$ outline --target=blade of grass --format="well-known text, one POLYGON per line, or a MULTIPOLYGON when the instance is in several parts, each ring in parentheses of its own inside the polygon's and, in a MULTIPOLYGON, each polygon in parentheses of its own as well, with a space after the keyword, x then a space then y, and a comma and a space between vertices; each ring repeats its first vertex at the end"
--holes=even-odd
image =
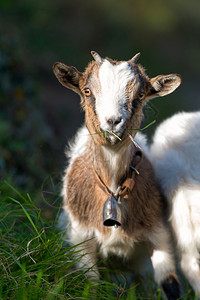
POLYGON ((28 200, 16 189, 11 184, 6 181, 5 180, 5 184, 9 186, 23 201, 28 204, 30 204, 35 208, 37 208, 33 202, 29 194, 27 192, 28 200))
POLYGON ((26 270, 23 266, 18 260, 12 253, 10 253, 4 249, 1 249, 1 251, 2 251, 12 257, 12 258, 21 269, 29 278, 32 282, 32 280, 31 277, 29 275, 26 270))
POLYGON ((41 282, 43 274, 44 273, 40 270, 39 270, 36 280, 35 290, 34 292, 35 296, 34 294, 34 299, 38 299, 39 298, 39 294, 41 282))
POLYGON ((102 131, 102 132, 92 133, 88 134, 91 135, 102 134, 103 133, 105 138, 105 143, 106 141, 106 137, 107 131, 102 131))
MULTIPOLYGON (((155 120, 154 120, 148 124, 144 127, 143 128, 139 128, 127 129, 130 131, 142 131, 146 129, 152 125, 157 121, 155 120)), ((88 135, 94 135, 103 133, 105 138, 105 142, 106 141, 106 137, 107 131, 101 131, 103 132, 91 133, 88 135)), ((121 141, 121 138, 116 134, 112 131, 109 131, 109 133, 110 133, 115 136, 115 137, 121 141)))
POLYGON ((55 287, 52 292, 51 290, 48 294, 46 299, 51 300, 53 300, 55 297, 56 299, 56 297, 62 288, 64 283, 64 282, 62 279, 55 287))
MULTIPOLYGON (((103 132, 92 133, 88 135, 94 135, 103 133, 104 135, 105 140, 106 142, 107 131, 101 131, 103 132)), ((110 133, 120 140, 121 142, 121 138, 116 135, 113 131, 109 131, 109 133, 110 133)))
POLYGON ((36 232, 39 238, 42 242, 44 244, 45 246, 45 244, 41 236, 34 223, 30 215, 24 207, 20 202, 11 197, 8 197, 10 200, 18 204, 19 206, 20 204, 20 206, 24 212, 26 216, 30 222, 32 226, 36 232))
POLYGON ((152 121, 152 122, 148 124, 144 127, 142 128, 129 129, 127 129, 131 131, 132 130, 142 131, 146 129, 152 125, 157 121, 155 120, 152 121))
POLYGON ((105 141, 106 143, 106 138, 107 132, 106 131, 104 133, 105 141))
POLYGON ((121 141, 121 138, 116 135, 113 131, 110 131, 111 135, 112 134, 121 141))

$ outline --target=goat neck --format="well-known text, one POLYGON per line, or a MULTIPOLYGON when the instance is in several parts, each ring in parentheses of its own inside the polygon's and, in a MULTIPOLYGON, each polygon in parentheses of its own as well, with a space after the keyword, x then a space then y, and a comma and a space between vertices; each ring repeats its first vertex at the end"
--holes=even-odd
POLYGON ((131 163, 134 156, 135 151, 135 147, 132 143, 127 140, 123 141, 123 145, 119 143, 115 145, 108 145, 110 144, 102 145, 96 144, 91 138, 89 147, 87 150, 87 156, 93 167, 95 171, 107 187, 114 193, 119 185, 123 177, 129 172, 131 163))

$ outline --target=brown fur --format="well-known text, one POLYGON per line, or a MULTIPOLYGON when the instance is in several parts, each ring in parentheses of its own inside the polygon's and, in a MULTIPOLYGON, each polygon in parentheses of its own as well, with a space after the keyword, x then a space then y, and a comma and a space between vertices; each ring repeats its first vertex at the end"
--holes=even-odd
MULTIPOLYGON (((75 219, 79 220, 80 224, 86 227, 90 227, 97 228, 103 234, 109 235, 111 228, 106 227, 103 225, 102 216, 103 207, 105 202, 108 197, 108 194, 102 191, 98 184, 94 171, 90 156, 86 152, 83 156, 76 159, 69 172, 66 179, 68 183, 67 189, 71 193, 67 192, 68 196, 64 203, 68 206, 69 210, 73 215, 75 219)), ((151 165, 148 160, 144 157, 143 162, 139 168, 140 175, 136 176, 136 182, 133 191, 125 201, 124 199, 121 205, 124 213, 122 225, 119 229, 119 231, 123 231, 125 234, 134 236, 140 240, 144 237, 142 234, 144 230, 152 230, 160 222, 162 222, 162 206, 161 199, 158 187, 154 177, 153 171, 151 165)))

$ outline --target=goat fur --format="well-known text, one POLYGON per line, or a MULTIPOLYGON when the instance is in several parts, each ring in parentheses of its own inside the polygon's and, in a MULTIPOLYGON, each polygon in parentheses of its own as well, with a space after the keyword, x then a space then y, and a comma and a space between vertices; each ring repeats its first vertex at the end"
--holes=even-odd
POLYGON ((156 130, 151 147, 152 163, 154 167, 157 178, 168 201, 170 208, 170 220, 176 241, 177 245, 177 250, 179 257, 181 270, 200 299, 200 269, 199 262, 200 240, 200 149, 200 133, 199 129, 200 123, 200 111, 196 112, 185 112, 179 113, 164 121, 156 130))
POLYGON ((81 104, 85 112, 85 126, 78 133, 74 143, 70 148, 69 155, 69 162, 63 180, 63 213, 61 217, 62 226, 65 218, 69 220, 68 233, 69 240, 73 245, 80 244, 79 248, 84 255, 79 263, 79 267, 87 268, 89 278, 99 279, 99 273, 97 262, 97 256, 107 258, 113 254, 118 256, 126 269, 133 272, 136 268, 134 257, 134 251, 137 245, 146 245, 146 251, 151 259, 154 270, 156 282, 163 287, 168 299, 177 299, 179 295, 179 286, 175 271, 175 266, 170 231, 165 217, 166 213, 164 202, 149 159, 149 150, 145 143, 145 138, 135 130, 129 131, 128 128, 139 128, 143 117, 142 109, 148 99, 168 94, 172 92, 179 86, 181 81, 180 76, 176 74, 162 75, 149 79, 140 65, 136 65, 135 60, 131 60, 127 62, 118 62, 107 58, 103 59, 98 55, 93 53, 96 61, 89 64, 84 73, 80 72, 73 67, 66 66, 62 63, 56 63, 53 68, 56 76, 62 85, 73 90, 81 96, 81 104), (128 199, 122 199, 119 204, 122 214, 122 226, 117 228, 104 226, 102 216, 103 208, 106 198, 105 194, 99 187, 95 178, 95 172, 114 194, 123 177, 127 175, 134 158, 135 146, 129 137, 129 133, 143 149, 143 159, 138 170, 140 175, 136 175, 134 190, 128 195, 128 199), (103 134, 97 134, 101 131, 107 132, 106 138, 103 134))

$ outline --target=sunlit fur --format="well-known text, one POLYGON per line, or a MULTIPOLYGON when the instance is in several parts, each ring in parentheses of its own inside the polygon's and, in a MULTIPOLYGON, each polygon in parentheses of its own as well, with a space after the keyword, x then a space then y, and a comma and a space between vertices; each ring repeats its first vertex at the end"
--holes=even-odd
POLYGON ((170 219, 176 240, 181 269, 199 297, 200 297, 200 273, 199 262, 200 240, 200 128, 200 112, 194 112, 192 113, 180 113, 168 119, 161 124, 156 131, 151 148, 151 153, 153 157, 153 164, 155 168, 156 175, 161 184, 164 193, 169 201, 170 207, 170 219))

